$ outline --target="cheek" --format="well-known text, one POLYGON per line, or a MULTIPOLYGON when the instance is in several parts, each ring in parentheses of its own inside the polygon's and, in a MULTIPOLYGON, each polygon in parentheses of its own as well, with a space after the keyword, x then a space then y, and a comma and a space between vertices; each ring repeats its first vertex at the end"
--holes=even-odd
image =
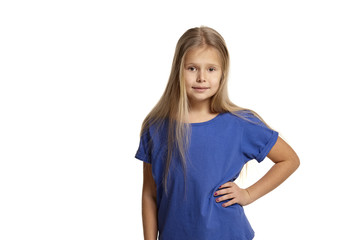
POLYGON ((192 82, 188 79, 190 78, 187 78, 185 75, 184 78, 184 83, 186 88, 188 88, 190 86, 190 82, 192 82))
POLYGON ((193 76, 190 74, 186 74, 186 73, 182 76, 184 76, 184 82, 186 87, 192 86, 191 85, 193 82, 193 76))
POLYGON ((220 85, 218 84, 220 83, 218 83, 214 85, 213 87, 213 91, 215 94, 218 90, 220 85))
POLYGON ((212 84, 214 87, 218 87, 220 84, 221 75, 216 75, 218 76, 214 76, 212 79, 212 84))

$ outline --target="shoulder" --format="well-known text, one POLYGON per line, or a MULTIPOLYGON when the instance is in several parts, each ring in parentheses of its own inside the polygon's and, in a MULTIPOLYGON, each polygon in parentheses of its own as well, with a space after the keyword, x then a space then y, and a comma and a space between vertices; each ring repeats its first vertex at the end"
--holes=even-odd
POLYGON ((160 122, 159 122, 148 125, 149 126, 145 129, 144 130, 143 134, 150 140, 155 144, 164 141, 167 137, 167 133, 168 135, 167 129, 167 125, 168 125, 167 121, 162 121, 160 122))
POLYGON ((264 126, 263 122, 252 112, 248 110, 240 110, 242 111, 229 112, 225 113, 228 115, 228 119, 233 122, 242 126, 256 125, 260 125, 264 126))

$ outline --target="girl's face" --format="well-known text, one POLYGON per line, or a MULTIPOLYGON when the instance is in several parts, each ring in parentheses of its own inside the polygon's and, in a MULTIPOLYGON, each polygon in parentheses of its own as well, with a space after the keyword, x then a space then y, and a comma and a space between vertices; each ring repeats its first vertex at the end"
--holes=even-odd
POLYGON ((190 50, 186 55, 184 61, 184 76, 185 84, 187 95, 191 105, 200 103, 201 104, 210 104, 210 99, 218 90, 221 77, 222 73, 221 67, 222 63, 218 51, 214 47, 208 46, 200 47, 190 50))

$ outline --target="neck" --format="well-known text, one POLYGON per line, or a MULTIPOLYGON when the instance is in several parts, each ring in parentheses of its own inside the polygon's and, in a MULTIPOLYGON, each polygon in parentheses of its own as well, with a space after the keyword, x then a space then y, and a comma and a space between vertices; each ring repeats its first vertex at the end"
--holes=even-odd
POLYGON ((189 108, 190 113, 201 114, 207 114, 211 113, 210 110, 210 101, 208 100, 207 100, 200 102, 195 102, 197 103, 191 102, 190 105, 190 110, 189 108))

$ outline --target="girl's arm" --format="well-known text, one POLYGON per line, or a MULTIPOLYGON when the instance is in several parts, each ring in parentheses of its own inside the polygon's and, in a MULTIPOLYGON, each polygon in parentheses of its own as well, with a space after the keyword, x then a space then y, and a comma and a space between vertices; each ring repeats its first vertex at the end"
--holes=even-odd
POLYGON ((259 180, 257 182, 246 189, 250 197, 250 201, 248 204, 253 202, 268 193, 274 189, 287 179, 299 166, 300 162, 299 158, 293 149, 280 137, 278 137, 277 141, 270 151, 267 156, 270 159, 275 163, 273 167, 259 180))
POLYGON ((157 218, 156 190, 156 184, 153 178, 151 170, 151 164, 144 162, 143 165, 143 180, 142 203, 142 218, 143 222, 144 240, 156 240, 158 235, 157 218))

